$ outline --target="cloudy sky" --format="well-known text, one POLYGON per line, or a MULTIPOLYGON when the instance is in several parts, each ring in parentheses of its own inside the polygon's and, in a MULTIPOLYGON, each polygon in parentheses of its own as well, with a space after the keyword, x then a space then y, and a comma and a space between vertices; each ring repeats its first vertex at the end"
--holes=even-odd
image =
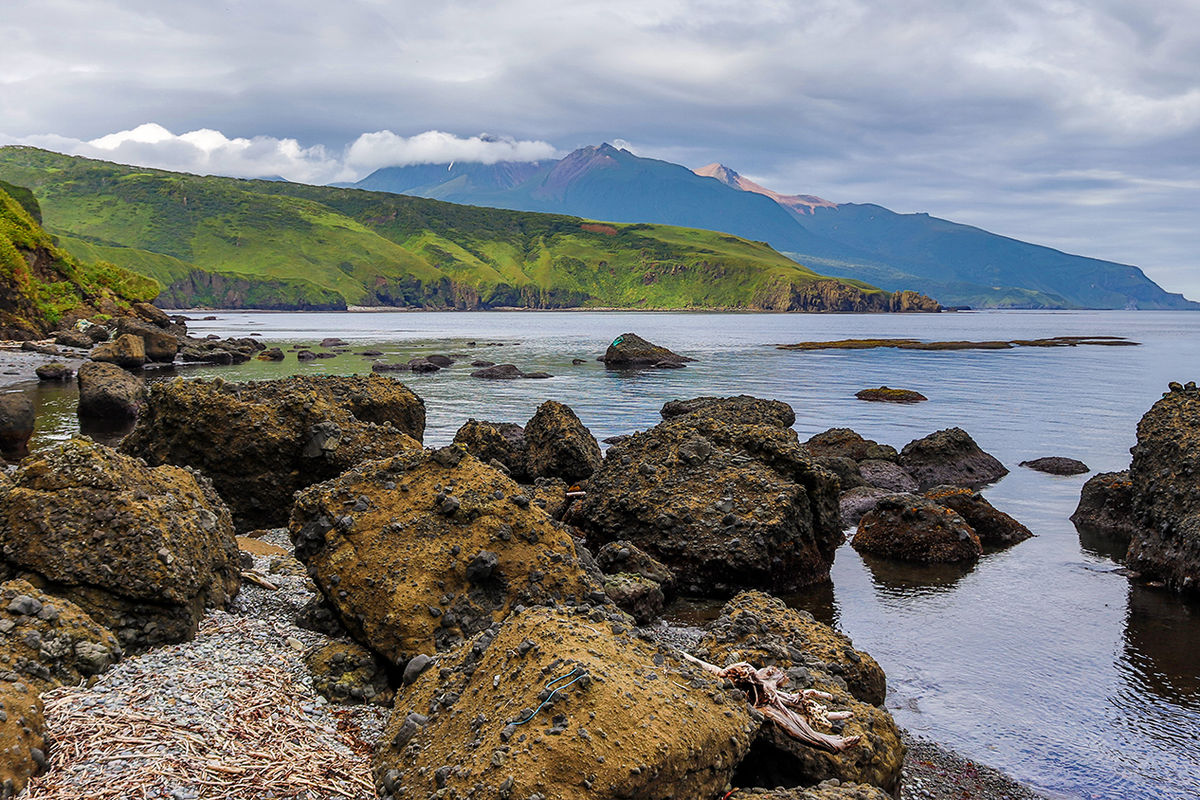
POLYGON ((283 177, 312 182, 353 179, 388 163, 550 158, 582 145, 619 140, 636 152, 696 167, 717 160, 778 191, 817 194, 838 202, 876 202, 902 212, 922 211, 1082 254, 1136 264, 1166 288, 1200 299, 1200 4, 1194 0, 808 0, 804 1, 624 0, 321 1, 4 0, 0 32, 0 143, 25 143, 119 161, 218 174, 283 177))

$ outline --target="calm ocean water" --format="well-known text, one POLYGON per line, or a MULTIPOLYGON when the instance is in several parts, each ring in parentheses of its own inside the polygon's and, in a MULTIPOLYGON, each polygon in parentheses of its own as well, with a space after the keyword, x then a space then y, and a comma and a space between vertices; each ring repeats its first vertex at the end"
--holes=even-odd
MULTIPOLYGON (((1200 314, 1167 312, 977 312, 935 315, 814 315, 488 312, 484 313, 220 313, 217 320, 191 322, 194 334, 246 335, 256 331, 270 342, 311 344, 337 335, 361 349, 369 343, 397 360, 435 352, 466 357, 450 369, 428 375, 397 374, 426 400, 429 419, 426 444, 445 444, 468 417, 524 423, 544 398, 570 404, 598 438, 648 428, 666 400, 706 394, 750 394, 783 400, 795 407, 800 438, 842 425, 896 447, 936 429, 960 425, 1013 472, 984 493, 993 504, 1024 522, 1038 536, 964 570, 905 568, 863 559, 846 545, 836 554, 832 588, 792 600, 842 628, 883 664, 889 679, 889 706, 901 724, 1060 797, 1177 800, 1200 798, 1200 606, 1136 585, 1116 573, 1107 542, 1082 539, 1069 521, 1085 477, 1052 477, 1017 467, 1019 461, 1053 454, 1080 458, 1096 472, 1127 468, 1137 421, 1173 380, 1200 379, 1200 314), (1140 347, 1023 348, 1005 351, 777 351, 772 344, 804 340, 896 336, 941 340, 1035 338, 1060 335, 1119 335, 1143 343, 1140 347), (685 369, 628 373, 608 372, 595 360, 612 338, 629 330, 699 360, 685 369), (471 357, 554 373, 544 381, 484 382, 467 376, 471 357), (856 401, 855 390, 881 385, 918 390, 931 399, 916 406, 896 406, 856 401)), ((369 359, 352 354, 300 364, 290 354, 286 362, 179 371, 235 379, 280 377, 297 372, 353 373, 369 370, 369 359)), ((37 441, 42 445, 75 431, 73 391, 30 386, 42 409, 37 441)))

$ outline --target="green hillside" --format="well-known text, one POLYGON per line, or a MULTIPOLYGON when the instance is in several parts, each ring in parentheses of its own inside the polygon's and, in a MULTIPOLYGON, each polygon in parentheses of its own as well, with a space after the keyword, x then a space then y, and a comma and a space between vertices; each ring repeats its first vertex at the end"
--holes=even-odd
POLYGON ((60 249, 31 213, 37 207, 28 193, 14 192, 22 202, 0 186, 0 338, 26 338, 43 335, 70 315, 89 316, 98 313, 116 314, 128 310, 130 303, 151 301, 159 291, 154 281, 102 261, 93 263, 79 260, 60 249))
POLYGON ((474 308, 502 307, 738 308, 780 310, 888 310, 890 295, 863 282, 824 278, 761 243, 708 231, 641 224, 601 224, 567 216, 481 208, 365 190, 198 176, 107 163, 22 147, 0 147, 0 179, 33 189, 48 228, 78 258, 107 260, 155 280, 162 288, 159 305, 286 308, 344 308, 347 304, 474 308))

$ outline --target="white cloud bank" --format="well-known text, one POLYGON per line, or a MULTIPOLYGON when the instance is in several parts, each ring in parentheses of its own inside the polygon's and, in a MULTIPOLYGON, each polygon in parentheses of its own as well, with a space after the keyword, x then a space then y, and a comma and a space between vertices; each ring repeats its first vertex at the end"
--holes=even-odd
POLYGON ((304 147, 295 139, 264 136, 230 138, 218 130, 200 129, 177 135, 158 123, 147 123, 85 141, 51 134, 14 137, 0 135, 0 144, 22 144, 70 154, 140 166, 195 173, 250 178, 282 177, 294 181, 317 184, 358 180, 377 168, 427 163, 529 161, 557 157, 558 150, 544 141, 519 140, 482 134, 465 138, 441 131, 430 131, 407 137, 385 130, 362 134, 340 153, 320 145, 304 147))

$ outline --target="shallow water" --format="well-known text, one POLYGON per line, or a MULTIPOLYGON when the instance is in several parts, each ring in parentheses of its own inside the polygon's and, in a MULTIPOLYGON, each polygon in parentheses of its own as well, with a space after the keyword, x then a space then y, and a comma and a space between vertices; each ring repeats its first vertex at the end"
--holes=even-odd
MULTIPOLYGON (((972 569, 916 568, 865 560, 846 545, 836 554, 832 584, 793 601, 838 624, 879 660, 889 676, 889 706, 901 724, 1063 798, 1200 798, 1200 607, 1115 575, 1110 544, 1077 534, 1069 519, 1086 476, 1054 477, 1017 467, 1019 461, 1051 454, 1080 458, 1096 472, 1126 468, 1137 421, 1172 381, 1200 378, 1200 315, 1183 312, 990 312, 931 315, 780 315, 487 312, 320 314, 220 313, 217 320, 191 322, 194 334, 246 335, 259 331, 267 341, 314 344, 326 336, 340 336, 360 351, 370 343, 396 360, 438 352, 464 356, 453 368, 428 375, 397 374, 425 399, 429 417, 426 444, 444 445, 467 417, 525 422, 544 398, 568 403, 599 438, 650 427, 665 400, 708 394, 746 393, 783 400, 795 408, 800 439, 836 425, 896 446, 937 429, 959 425, 1013 471, 984 494, 1038 534, 1034 539, 980 560, 972 569), (769 345, 804 340, 892 336, 928 339, 1005 339, 1104 334, 1128 336, 1143 346, 929 352, 899 350, 783 352, 769 345), (628 330, 700 360, 686 369, 624 373, 607 371, 594 359, 615 336, 628 330), (467 377, 473 357, 553 373, 551 380, 490 382, 467 377), (860 402, 854 391, 881 385, 918 390, 931 399, 914 407, 860 402)), ((238 379, 279 377, 296 372, 349 373, 369 369, 369 359, 352 353, 329 359, 181 370, 177 373, 238 379)), ((75 431, 73 390, 29 387, 41 406, 38 447, 75 431)))

